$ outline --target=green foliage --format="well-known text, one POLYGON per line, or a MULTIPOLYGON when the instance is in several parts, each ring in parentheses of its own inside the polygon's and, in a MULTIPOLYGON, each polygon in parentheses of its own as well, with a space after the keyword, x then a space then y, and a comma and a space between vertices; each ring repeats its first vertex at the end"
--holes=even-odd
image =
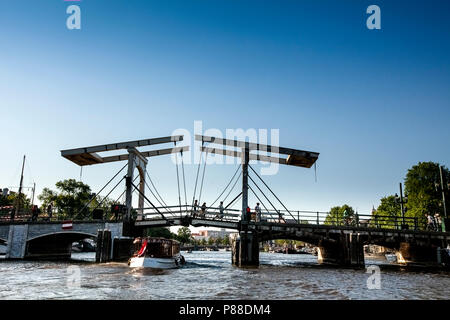
POLYGON ((182 228, 178 229, 177 236, 178 241, 179 241, 182 243, 188 243, 192 242, 193 238, 191 232, 191 230, 187 227, 180 227, 182 228))
POLYGON ((275 245, 280 247, 289 246, 294 246, 292 245, 300 246, 304 246, 304 242, 295 240, 291 240, 277 239, 278 240, 274 240, 275 245))
MULTIPOLYGON (((405 191, 408 195, 408 202, 406 206, 408 209, 406 216, 420 218, 424 223, 426 213, 432 214, 439 213, 443 216, 442 195, 440 189, 440 177, 439 164, 432 162, 420 162, 408 170, 405 181, 405 191), (439 186, 437 189, 435 185, 436 182, 439 186)), ((444 167, 443 169, 444 183, 450 181, 450 171, 444 167)), ((449 197, 446 198, 447 209, 450 204, 449 197)))
POLYGON ((44 188, 42 192, 37 198, 42 202, 44 208, 51 204, 58 214, 59 218, 66 219, 66 218, 77 219, 82 219, 90 216, 90 211, 96 208, 101 201, 103 203, 97 208, 102 209, 107 213, 110 212, 110 207, 113 203, 113 201, 109 199, 105 199, 99 196, 91 202, 88 208, 85 208, 85 206, 93 196, 90 186, 74 179, 66 179, 68 180, 59 181, 55 184, 57 191, 54 191, 48 188, 44 188))
POLYGON ((31 208, 31 201, 28 197, 27 199, 26 195, 22 192, 19 199, 19 193, 17 192, 10 191, 10 192, 6 198, 2 197, 5 204, 1 204, 7 206, 17 206, 19 200, 20 202, 20 208, 24 210, 27 210, 31 208))
POLYGON ((222 245, 228 246, 232 243, 230 243, 230 238, 227 236, 225 236, 222 240, 222 245))
POLYGON ((371 227, 375 227, 394 228, 401 224, 401 209, 400 202, 396 201, 395 196, 391 195, 392 196, 383 197, 380 204, 376 210, 372 212, 372 218, 370 224, 371 227))
POLYGON ((351 206, 345 204, 342 206, 338 206, 331 208, 330 212, 325 219, 325 220, 324 224, 329 225, 345 225, 347 220, 348 225, 349 224, 356 222, 356 218, 354 210, 351 206))
POLYGON ((157 227, 159 228, 150 228, 146 229, 144 236, 155 237, 159 237, 169 239, 177 239, 177 235, 173 233, 167 228, 161 227, 162 228, 157 227))
POLYGON ((46 207, 50 204, 52 204, 62 218, 79 218, 81 210, 91 197, 91 190, 89 186, 81 182, 74 179, 66 179, 68 180, 58 181, 56 184, 57 191, 56 192, 45 187, 42 192, 37 198, 43 202, 44 207, 46 207))

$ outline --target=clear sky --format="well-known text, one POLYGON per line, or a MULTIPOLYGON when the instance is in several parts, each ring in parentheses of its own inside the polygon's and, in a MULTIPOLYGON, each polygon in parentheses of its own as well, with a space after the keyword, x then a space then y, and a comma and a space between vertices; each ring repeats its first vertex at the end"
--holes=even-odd
MULTIPOLYGON (((81 9, 81 30, 67 30, 66 23, 68 2, 57 0, 26 1, 20 0, 0 0, 0 187, 18 186, 22 156, 26 153, 25 186, 36 181, 38 194, 45 187, 53 187, 57 180, 80 177, 80 168, 59 155, 63 149, 170 135, 175 129, 183 128, 193 132, 194 120, 203 121, 203 129, 216 128, 224 132, 228 128, 279 129, 281 146, 320 152, 315 182, 314 170, 285 166, 266 180, 289 208, 304 210, 328 210, 333 206, 348 203, 362 213, 369 213, 382 197, 396 192, 408 168, 420 161, 434 161, 449 166, 450 114, 450 1, 316 0, 248 1, 244 0, 118 1, 83 0, 77 3, 81 9), (367 30, 367 7, 373 3, 381 8, 381 30, 367 30)), ((175 167, 167 156, 151 160, 149 170, 166 202, 177 204, 175 167)), ((202 201, 211 202, 226 184, 237 166, 207 166, 202 201)), ((97 192, 122 165, 117 163, 83 168, 82 180, 97 192)), ((186 166, 188 197, 192 197, 196 166, 186 166)))

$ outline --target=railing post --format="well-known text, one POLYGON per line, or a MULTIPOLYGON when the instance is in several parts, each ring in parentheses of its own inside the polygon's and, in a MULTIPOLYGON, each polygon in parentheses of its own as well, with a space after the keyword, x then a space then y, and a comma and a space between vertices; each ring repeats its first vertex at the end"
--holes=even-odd
POLYGON ((297 213, 298 218, 297 216, 297 223, 300 224, 299 214, 299 210, 297 213))
POLYGON ((414 230, 417 231, 418 229, 418 221, 417 217, 414 217, 414 230))
POLYGON ((317 212, 317 225, 321 224, 320 223, 319 218, 319 212, 317 212))

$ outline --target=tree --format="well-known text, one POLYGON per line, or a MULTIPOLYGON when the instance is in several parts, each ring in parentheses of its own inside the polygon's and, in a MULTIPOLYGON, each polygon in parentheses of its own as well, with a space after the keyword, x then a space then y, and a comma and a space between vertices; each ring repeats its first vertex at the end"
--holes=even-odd
POLYGON ((101 209, 106 213, 105 217, 106 219, 110 218, 110 211, 111 205, 115 203, 111 199, 99 196, 92 193, 90 186, 74 179, 66 179, 68 180, 59 181, 55 184, 57 191, 54 191, 48 188, 44 188, 38 198, 41 201, 44 208, 51 204, 61 218, 70 218, 81 219, 90 216, 90 212, 94 209, 101 209))
POLYGON ((229 236, 225 236, 222 240, 222 245, 229 246, 230 244, 230 238, 229 236))
POLYGON ((215 239, 211 237, 209 237, 207 242, 209 246, 210 245, 213 245, 215 243, 215 239))
POLYGON ((191 232, 191 230, 187 227, 180 227, 182 228, 178 229, 177 238, 181 243, 190 243, 193 239, 191 232))
POLYGON ((169 239, 175 239, 178 237, 167 228, 161 227, 156 227, 154 228, 150 228, 146 229, 145 236, 152 237, 159 237, 169 239))
POLYGON ((344 206, 338 206, 331 208, 330 212, 325 219, 325 220, 324 224, 329 225, 344 225, 346 219, 351 219, 355 217, 355 213, 353 208, 350 206, 346 204, 342 205, 344 206))
POLYGON ((22 192, 20 197, 19 199, 19 194, 16 192, 10 191, 8 195, 5 197, 1 195, 0 196, 0 206, 12 206, 16 207, 18 203, 19 200, 20 202, 20 206, 21 210, 29 210, 31 206, 31 200, 23 193, 22 192))
POLYGON ((221 245, 223 241, 223 239, 219 237, 215 239, 214 243, 217 245, 221 245))
POLYGON ((53 207, 57 209, 58 213, 63 215, 63 218, 82 218, 88 214, 89 210, 82 210, 91 198, 92 196, 91 189, 88 185, 74 179, 66 179, 68 180, 58 181, 55 185, 58 191, 56 192, 45 187, 42 192, 37 198, 42 201, 44 206, 46 206, 52 202, 53 207))
MULTIPOLYGON (((440 189, 440 172, 438 163, 430 162, 420 162, 408 170, 405 181, 405 191, 408 195, 408 201, 406 205, 408 210, 405 216, 412 217, 417 217, 422 223, 425 222, 425 214, 432 214, 439 213, 443 216, 442 194, 440 189), (437 183, 439 187, 435 187, 437 183)), ((443 169, 444 183, 450 181, 450 173, 448 169, 444 167, 443 169)), ((449 196, 446 199, 446 205, 449 209, 450 201, 449 196)))
POLYGON ((375 227, 375 226, 392 228, 401 224, 401 208, 400 203, 396 201, 395 196, 391 196, 383 197, 380 204, 377 209, 372 212, 371 226, 375 227))

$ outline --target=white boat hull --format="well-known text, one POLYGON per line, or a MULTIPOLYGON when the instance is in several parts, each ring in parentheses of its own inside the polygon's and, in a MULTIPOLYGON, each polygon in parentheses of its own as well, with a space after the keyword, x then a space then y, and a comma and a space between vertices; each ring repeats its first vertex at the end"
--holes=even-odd
POLYGON ((141 257, 132 257, 129 262, 129 266, 133 268, 142 268, 165 269, 172 269, 182 267, 184 259, 181 258, 181 255, 175 257, 169 258, 163 258, 141 257))

